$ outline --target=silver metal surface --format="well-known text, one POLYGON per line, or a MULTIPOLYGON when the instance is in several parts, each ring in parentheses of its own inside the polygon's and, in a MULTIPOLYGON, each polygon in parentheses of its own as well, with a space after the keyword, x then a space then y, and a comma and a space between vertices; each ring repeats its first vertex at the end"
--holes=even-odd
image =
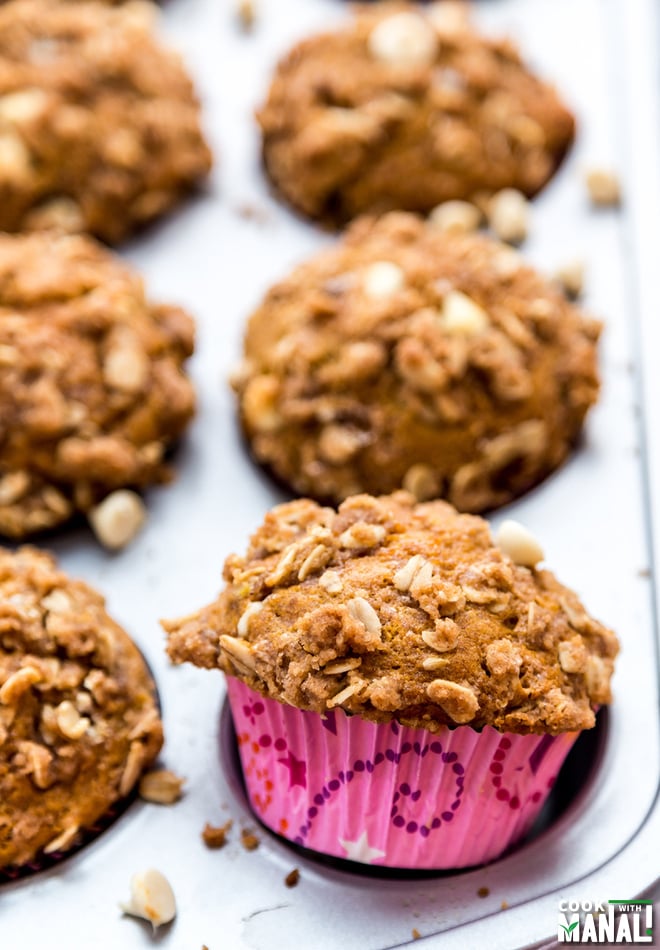
POLYGON ((543 542, 549 567, 578 591, 591 611, 617 630, 623 647, 614 682, 615 697, 600 763, 571 806, 550 829, 514 854, 483 869, 435 878, 383 880, 308 861, 263 830, 258 851, 245 853, 235 839, 221 851, 207 851, 199 837, 204 823, 235 818, 235 830, 252 821, 216 747, 223 688, 221 675, 167 665, 158 618, 188 612, 216 596, 224 556, 244 547, 246 536, 281 495, 244 455, 225 379, 238 354, 243 320, 270 283, 333 238, 300 221, 270 197, 259 167, 257 132, 252 117, 277 56, 296 38, 349 15, 340 0, 258 0, 257 32, 246 38, 235 29, 229 0, 169 0, 163 11, 163 29, 185 55, 203 96, 207 128, 219 160, 208 192, 123 252, 143 270, 151 296, 182 302, 199 320, 198 351, 191 368, 200 392, 200 414, 178 459, 178 482, 149 495, 149 525, 129 550, 115 556, 105 553, 81 530, 51 543, 66 569, 104 590, 112 613, 133 634, 155 671, 163 702, 167 739, 163 762, 187 778, 187 796, 173 808, 136 803, 99 839, 61 866, 0 889, 0 948, 137 949, 157 944, 169 950, 294 950, 381 950, 411 942, 413 927, 423 936, 415 947, 510 949, 541 944, 556 934, 558 899, 629 898, 646 891, 657 877, 660 846, 657 599, 659 579, 648 576, 660 530, 660 376, 655 365, 660 350, 658 54, 655 0, 480 0, 476 13, 484 28, 517 36, 531 61, 556 83, 580 116, 577 146, 554 181, 534 204, 533 233, 524 251, 547 272, 576 254, 588 260, 587 306, 608 322, 602 345, 603 397, 589 421, 584 444, 563 469, 505 512, 526 523, 543 542), (126 898, 132 872, 152 865, 166 873, 175 889, 179 910, 175 923, 153 939, 149 927, 121 916, 117 903, 126 898), (622 170, 625 202, 621 213, 589 209, 580 173, 588 163, 611 164, 622 170), (299 886, 287 890, 282 879, 295 865, 302 871, 299 886), (239 213, 248 205, 265 211, 264 220, 239 213))

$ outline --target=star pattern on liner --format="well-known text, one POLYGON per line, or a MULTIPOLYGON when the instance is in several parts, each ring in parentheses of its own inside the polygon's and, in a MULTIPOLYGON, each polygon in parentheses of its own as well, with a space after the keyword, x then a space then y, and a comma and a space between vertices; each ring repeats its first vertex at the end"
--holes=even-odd
POLYGON ((307 788, 306 773, 306 762, 303 760, 298 760, 292 751, 289 750, 286 757, 277 759, 278 763, 282 764, 288 768, 290 772, 289 781, 289 789, 297 785, 303 788, 307 788))
POLYGON ((365 830, 356 841, 352 841, 344 839, 339 839, 339 843, 346 852, 346 856, 348 859, 367 864, 373 864, 375 860, 385 856, 385 852, 375 848, 371 848, 368 842, 367 831, 365 830))

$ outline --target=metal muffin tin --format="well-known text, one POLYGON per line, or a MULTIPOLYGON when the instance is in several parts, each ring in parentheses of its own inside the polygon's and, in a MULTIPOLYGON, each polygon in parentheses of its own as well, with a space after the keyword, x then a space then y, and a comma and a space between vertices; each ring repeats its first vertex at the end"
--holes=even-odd
POLYGON ((655 363, 660 350, 659 183, 658 11, 653 0, 481 0, 474 8, 485 29, 518 37, 529 60, 557 84, 579 115, 580 133, 576 146, 554 181, 533 204, 533 233, 523 252, 547 272, 576 254, 588 259, 587 306, 608 323, 602 343, 603 393, 579 450, 561 470, 507 510, 543 540, 549 565, 581 595, 590 610, 618 631, 623 647, 614 681, 615 701, 563 784, 562 813, 526 845, 488 867, 456 874, 397 876, 315 861, 260 828, 261 847, 248 854, 237 841, 240 827, 258 827, 248 811, 233 757, 230 728, 218 724, 224 688, 220 674, 168 666, 157 618, 186 613, 217 595, 223 558, 243 545, 265 511, 284 497, 247 458, 235 425, 232 400, 224 381, 239 352, 243 321, 269 284, 333 238, 298 219, 270 196, 259 166, 259 141, 251 113, 263 97, 274 62, 294 39, 339 22, 349 14, 339 0, 259 0, 255 34, 240 35, 229 0, 169 0, 162 17, 165 34, 183 51, 204 101, 207 130, 219 160, 207 192, 122 252, 142 270, 151 296, 181 302, 199 319, 198 353, 190 365, 200 393, 200 414, 177 458, 179 478, 172 486, 149 493, 149 524, 131 548, 116 556, 103 552, 83 529, 48 540, 65 569, 105 591, 110 611, 133 635, 155 671, 163 704, 167 741, 162 761, 187 778, 186 796, 172 808, 136 802, 101 836, 58 866, 0 888, 0 944, 1 950, 166 947, 175 950, 294 950, 378 950, 412 943, 414 927, 421 937, 415 946, 512 950, 556 940, 558 899, 630 898, 654 892, 660 852, 657 577, 654 573, 654 545, 660 537, 660 378, 655 363), (121 916, 117 903, 127 897, 131 873, 153 865, 170 877, 178 902, 178 919, 153 938, 149 926, 121 916), (586 199, 581 172, 588 163, 612 164, 622 173, 625 202, 621 211, 592 211, 586 199), (209 851, 200 840, 202 826, 234 818, 230 842, 222 851, 209 851), (302 872, 297 888, 287 889, 283 879, 294 866, 302 872))

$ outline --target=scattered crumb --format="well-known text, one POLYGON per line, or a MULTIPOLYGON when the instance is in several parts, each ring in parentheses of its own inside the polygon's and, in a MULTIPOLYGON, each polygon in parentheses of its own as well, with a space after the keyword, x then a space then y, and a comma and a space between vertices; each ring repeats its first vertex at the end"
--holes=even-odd
POLYGON ((651 574, 650 568, 646 567, 648 568, 643 568, 638 571, 638 576, 644 578, 648 578, 652 575, 651 574))
POLYGON ((614 207, 621 205, 621 190, 619 178, 613 170, 599 167, 593 167, 586 172, 586 184, 592 204, 599 207, 614 207))
POLYGON ((163 769, 157 769, 146 773, 142 778, 139 785, 139 795, 146 801, 159 804, 173 804, 181 798, 182 788, 185 780, 169 770, 163 769))
POLYGON ((287 887, 290 888, 296 887, 299 882, 300 878, 300 872, 298 868, 294 868, 285 878, 284 882, 287 887))
POLYGON ((258 848, 260 842, 257 836, 249 829, 241 829, 241 843, 244 849, 248 851, 252 851, 258 848))
POLYGON ((576 299, 582 294, 584 286, 585 266, 583 261, 579 259, 573 259, 565 263, 558 268, 554 275, 554 279, 561 287, 567 296, 572 299, 576 299))
POLYGON ((270 220, 270 215, 266 208, 248 202, 244 202, 236 206, 235 210, 239 217, 249 221, 253 221, 259 224, 267 224, 270 220))
POLYGON ((223 825, 219 826, 213 826, 207 822, 202 832, 202 839, 207 847, 217 849, 222 848, 227 842, 227 835, 233 824, 231 819, 223 825))
POLYGON ((487 887, 480 887, 477 892, 477 896, 481 898, 485 898, 489 896, 490 892, 489 888, 487 887))
POLYGON ((417 928, 413 928, 412 931, 412 936, 414 940, 417 940, 421 938, 421 934, 417 928))
POLYGON ((506 902, 505 900, 501 902, 501 910, 505 910, 508 909, 509 905, 507 901, 506 902))
POLYGON ((241 27, 245 32, 249 32, 253 29, 256 18, 256 6, 254 0, 237 0, 236 13, 241 27))

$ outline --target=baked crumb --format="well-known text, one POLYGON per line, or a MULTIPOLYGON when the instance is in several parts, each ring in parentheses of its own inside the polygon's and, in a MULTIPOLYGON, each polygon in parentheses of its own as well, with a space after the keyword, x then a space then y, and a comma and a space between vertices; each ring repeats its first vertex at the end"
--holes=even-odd
POLYGON ((414 940, 417 940, 421 938, 421 934, 417 928, 413 928, 412 931, 412 936, 414 940))
POLYGON ((285 878, 285 884, 288 888, 292 888, 296 886, 299 882, 300 878, 300 872, 298 868, 294 868, 285 878))
POLYGON ((259 846, 260 842, 258 837, 249 829, 241 829, 241 843, 244 849, 248 851, 255 851, 259 846))
POLYGON ((202 839, 207 847, 213 849, 219 849, 225 846, 227 842, 227 835, 233 824, 233 820, 229 820, 224 825, 218 826, 214 826, 207 822, 202 832, 202 839))
POLYGON ((507 901, 503 900, 501 903, 501 910, 505 910, 508 909, 509 905, 507 901))
POLYGON ((490 892, 489 888, 484 886, 485 887, 480 887, 477 892, 477 896, 480 898, 485 898, 489 896, 490 892))

